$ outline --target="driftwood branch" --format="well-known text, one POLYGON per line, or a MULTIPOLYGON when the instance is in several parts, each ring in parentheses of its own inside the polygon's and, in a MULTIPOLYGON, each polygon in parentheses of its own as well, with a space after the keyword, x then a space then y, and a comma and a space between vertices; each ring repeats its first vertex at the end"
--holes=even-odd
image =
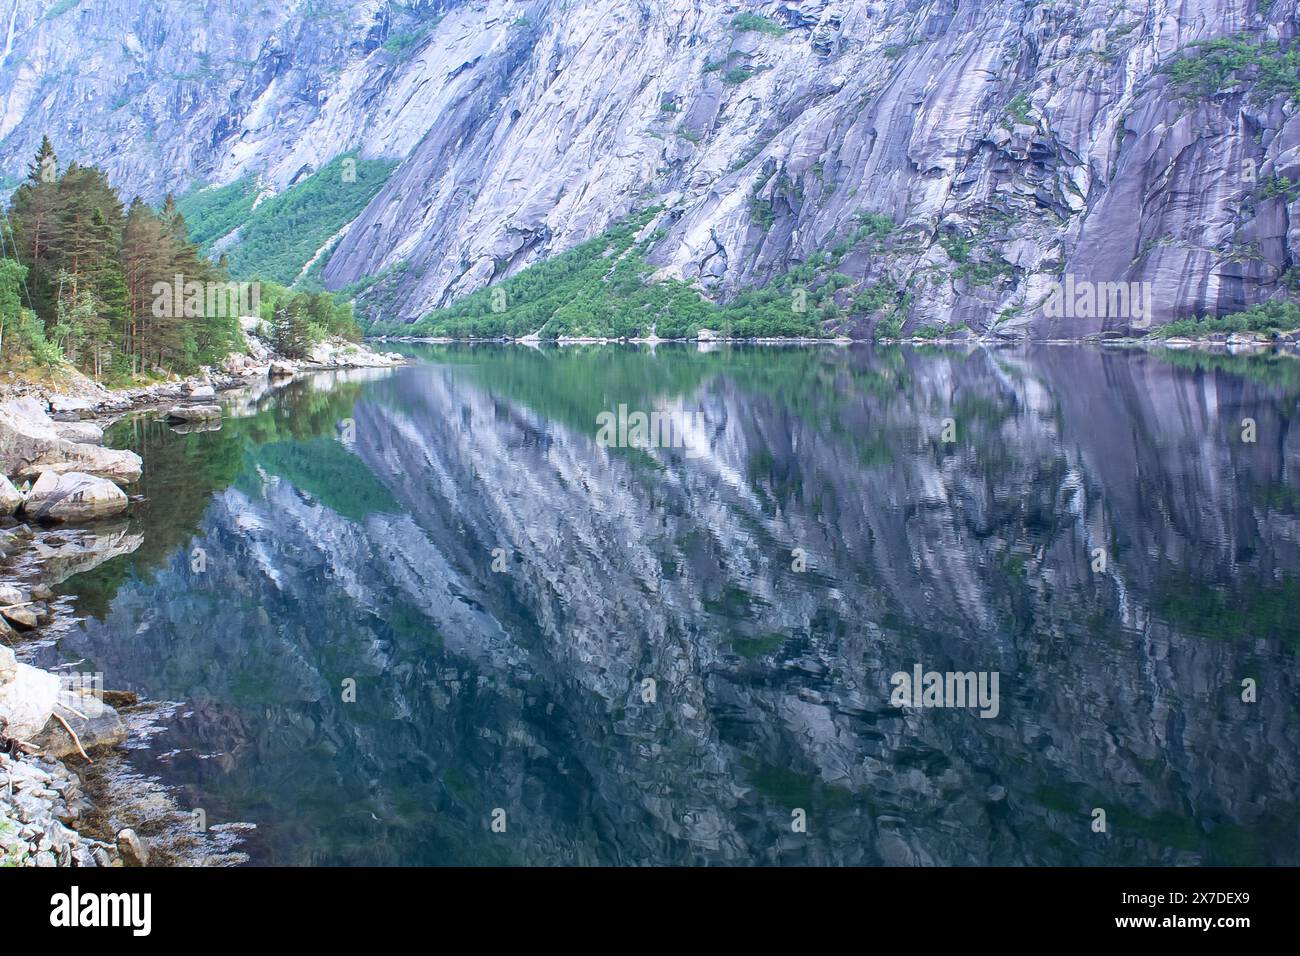
POLYGON ((88 756, 82 746, 78 736, 72 728, 63 717, 56 712, 52 712, 52 716, 57 719, 68 733, 81 756, 87 760, 87 762, 93 764, 93 760, 88 756))

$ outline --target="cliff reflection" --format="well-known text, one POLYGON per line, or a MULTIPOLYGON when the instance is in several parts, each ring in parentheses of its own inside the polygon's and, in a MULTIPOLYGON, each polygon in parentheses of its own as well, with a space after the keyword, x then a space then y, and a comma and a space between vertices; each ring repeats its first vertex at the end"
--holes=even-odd
POLYGON ((1300 383, 1290 368, 1048 346, 1028 352, 832 349, 691 349, 420 347, 421 364, 366 382, 304 381, 261 397, 217 432, 178 435, 138 419, 115 436, 145 455, 145 502, 134 510, 135 549, 67 582, 86 616, 56 651, 105 672, 107 684, 190 705, 140 759, 211 819, 254 820, 253 859, 279 863, 1285 863, 1300 849, 1296 599, 1300 444, 1292 428, 1300 383), (622 404, 649 411, 678 399, 703 416, 707 453, 597 445, 596 414, 622 404), (996 720, 963 710, 891 708, 890 674, 925 669, 999 672, 1002 703, 996 720), (1107 809, 1108 832, 1091 831, 1094 807, 1107 809), (495 807, 506 810, 506 833, 488 829, 495 807), (1240 700, 1245 678, 1259 685, 1255 704, 1240 700), (791 832, 793 810, 806 811, 807 833, 791 832), (1245 417, 1256 421, 1258 441, 1240 440, 1245 417), (345 680, 356 680, 356 703, 343 702, 345 680))

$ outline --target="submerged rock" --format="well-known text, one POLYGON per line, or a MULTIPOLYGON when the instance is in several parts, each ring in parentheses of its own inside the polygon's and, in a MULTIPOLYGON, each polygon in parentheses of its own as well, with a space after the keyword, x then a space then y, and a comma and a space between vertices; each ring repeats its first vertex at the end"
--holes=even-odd
POLYGON ((48 471, 42 473, 29 493, 24 504, 24 514, 38 520, 65 522, 73 522, 106 517, 122 513, 128 507, 128 499, 125 493, 111 481, 93 475, 74 472, 59 473, 48 471))
POLYGON ((107 690, 103 692, 103 700, 106 705, 115 708, 131 707, 138 706, 140 702, 139 695, 134 692, 128 691, 117 691, 107 690))

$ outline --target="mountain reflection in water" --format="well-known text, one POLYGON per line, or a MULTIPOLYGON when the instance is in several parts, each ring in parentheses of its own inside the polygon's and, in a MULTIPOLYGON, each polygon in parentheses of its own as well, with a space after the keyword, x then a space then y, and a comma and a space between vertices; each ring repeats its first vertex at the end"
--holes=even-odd
POLYGON ((83 617, 47 659, 83 660, 111 686, 187 703, 180 716, 132 759, 216 822, 252 820, 252 861, 282 864, 585 864, 590 863, 1001 864, 1294 863, 1300 846, 1300 725, 1297 721, 1300 575, 1300 365, 1290 360, 1047 347, 1023 351, 954 350, 409 347, 421 362, 389 374, 314 376, 236 405, 219 431, 179 434, 141 417, 119 424, 109 439, 145 456, 144 495, 130 522, 140 546, 64 583, 83 617), (599 447, 595 416, 620 404, 648 411, 679 399, 703 416, 707 453, 599 447), (894 709, 889 678, 918 664, 935 671, 997 671, 1001 708, 991 720, 970 709, 894 709), (1107 833, 1092 832, 1093 808, 1107 810, 1107 833), (1240 440, 1244 417, 1256 420, 1257 442, 1240 440), (792 832, 794 810, 806 811, 807 833, 792 832), (1255 704, 1240 699, 1246 678, 1258 685, 1255 704), (505 810, 506 833, 491 831, 494 809, 505 810), (342 700, 346 679, 356 680, 356 703, 342 700), (957 441, 940 440, 951 417, 957 441))

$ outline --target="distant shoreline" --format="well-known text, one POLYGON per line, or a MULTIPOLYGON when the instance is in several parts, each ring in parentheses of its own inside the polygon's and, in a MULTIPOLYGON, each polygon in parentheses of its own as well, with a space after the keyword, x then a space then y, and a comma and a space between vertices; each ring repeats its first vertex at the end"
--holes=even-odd
POLYGON ((582 337, 551 339, 517 338, 507 337, 367 336, 366 341, 409 344, 458 345, 514 345, 537 346, 602 345, 618 346, 631 345, 673 345, 824 346, 971 346, 1013 348, 1031 345, 1061 345, 1152 350, 1163 349, 1213 352, 1228 352, 1233 354, 1272 353, 1300 357, 1300 336, 1291 335, 1274 339, 1213 335, 1198 338, 1178 337, 1163 338, 1090 336, 1076 339, 1046 338, 983 338, 974 336, 929 338, 913 337, 871 339, 790 337, 738 338, 720 337, 704 339, 686 338, 659 339, 582 337))

